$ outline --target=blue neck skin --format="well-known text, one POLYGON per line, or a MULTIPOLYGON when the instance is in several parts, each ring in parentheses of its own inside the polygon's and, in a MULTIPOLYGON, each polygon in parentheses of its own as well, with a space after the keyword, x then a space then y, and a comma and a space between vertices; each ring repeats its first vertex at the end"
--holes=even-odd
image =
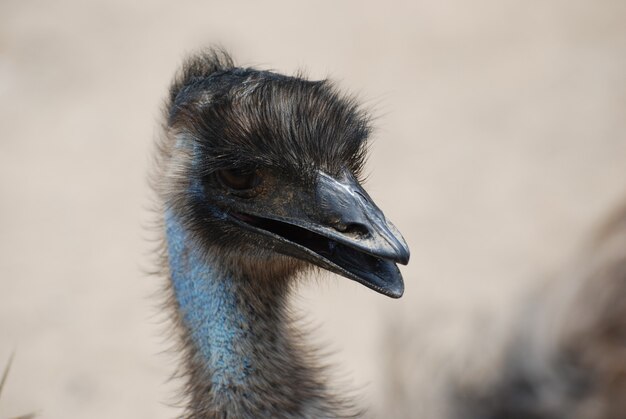
POLYGON ((241 353, 241 342, 245 340, 248 323, 244 314, 238 304, 237 293, 237 284, 230 273, 221 271, 209 265, 206 256, 185 229, 180 219, 170 210, 166 210, 165 218, 170 275, 182 319, 211 376, 213 390, 218 392, 233 386, 243 385, 252 368, 250 359, 241 353))

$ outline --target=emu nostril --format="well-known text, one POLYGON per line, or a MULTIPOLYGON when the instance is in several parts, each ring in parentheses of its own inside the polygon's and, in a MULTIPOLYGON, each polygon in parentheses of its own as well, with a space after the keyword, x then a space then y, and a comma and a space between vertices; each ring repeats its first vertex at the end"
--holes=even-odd
POLYGON ((365 225, 354 223, 346 224, 339 222, 334 225, 334 228, 339 231, 346 235, 356 238, 361 238, 365 237, 369 235, 369 231, 365 225))

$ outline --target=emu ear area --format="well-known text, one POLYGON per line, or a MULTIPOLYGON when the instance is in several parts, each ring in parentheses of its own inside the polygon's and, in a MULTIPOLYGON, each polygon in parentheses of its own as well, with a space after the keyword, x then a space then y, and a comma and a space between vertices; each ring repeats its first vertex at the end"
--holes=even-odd
POLYGON ((274 239, 276 251, 308 262, 358 282, 378 292, 393 298, 400 298, 404 291, 404 282, 396 263, 407 264, 410 256, 409 248, 399 231, 387 220, 382 212, 350 173, 346 172, 336 178, 318 171, 316 186, 312 189, 293 183, 264 185, 267 191, 259 193, 252 199, 239 199, 231 197, 222 203, 225 212, 231 221, 244 228, 274 239))

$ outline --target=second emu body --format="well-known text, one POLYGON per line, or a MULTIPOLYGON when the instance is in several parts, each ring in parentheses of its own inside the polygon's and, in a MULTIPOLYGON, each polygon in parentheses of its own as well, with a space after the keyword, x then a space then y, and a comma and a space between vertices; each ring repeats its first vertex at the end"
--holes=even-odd
POLYGON ((403 294, 403 280, 395 263, 407 264, 410 252, 403 238, 363 190, 358 180, 366 151, 365 146, 370 130, 367 115, 350 99, 338 93, 327 81, 312 81, 249 68, 236 68, 226 53, 210 51, 188 59, 171 87, 165 113, 164 136, 159 145, 159 166, 154 181, 162 205, 161 211, 165 233, 163 267, 171 286, 170 304, 174 310, 185 360, 183 370, 186 377, 186 418, 308 418, 353 416, 359 414, 350 401, 332 395, 313 351, 307 348, 289 316, 287 301, 293 282, 306 268, 316 266, 342 275, 395 299, 403 294))

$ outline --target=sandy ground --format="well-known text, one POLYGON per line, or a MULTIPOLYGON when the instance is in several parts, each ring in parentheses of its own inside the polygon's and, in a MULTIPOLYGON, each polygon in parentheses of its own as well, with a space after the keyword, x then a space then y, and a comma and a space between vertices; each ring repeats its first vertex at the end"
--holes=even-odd
POLYGON ((185 52, 216 42, 231 50, 239 63, 258 65, 289 73, 305 68, 312 78, 333 77, 346 89, 357 93, 379 117, 370 160, 368 190, 404 234, 412 250, 411 264, 405 268, 406 296, 398 301, 388 300, 344 279, 331 277, 305 285, 297 302, 318 327, 316 340, 327 343, 342 378, 360 390, 373 415, 439 417, 439 389, 431 384, 451 369, 470 374, 498 348, 499 333, 522 297, 560 270, 589 232, 626 194, 626 3, 622 1, 398 1, 290 2, 52 1, 3 0, 0 4, 0 366, 15 351, 15 362, 0 401, 0 419, 35 411, 45 418, 169 418, 179 411, 170 405, 177 385, 167 380, 176 363, 162 351, 168 347, 157 303, 161 280, 145 274, 151 265, 150 196, 146 181, 161 102, 170 78, 185 52), (414 400, 410 413, 393 410, 392 402, 405 394, 414 400))

